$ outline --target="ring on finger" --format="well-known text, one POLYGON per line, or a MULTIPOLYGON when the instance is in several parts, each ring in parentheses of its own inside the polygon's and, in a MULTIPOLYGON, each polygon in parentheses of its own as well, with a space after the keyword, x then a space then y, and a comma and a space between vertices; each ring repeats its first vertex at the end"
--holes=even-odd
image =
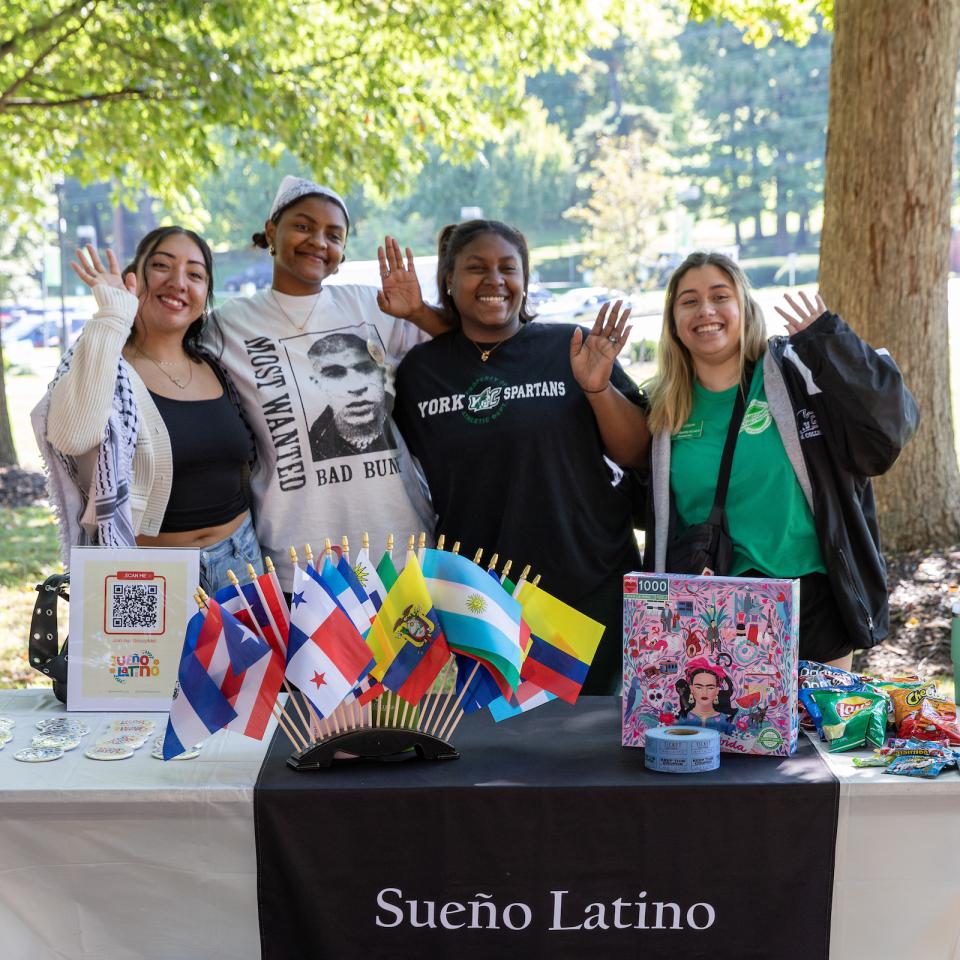
POLYGON ((617 343, 619 342, 619 338, 615 335, 610 335, 606 338, 612 343, 617 343))

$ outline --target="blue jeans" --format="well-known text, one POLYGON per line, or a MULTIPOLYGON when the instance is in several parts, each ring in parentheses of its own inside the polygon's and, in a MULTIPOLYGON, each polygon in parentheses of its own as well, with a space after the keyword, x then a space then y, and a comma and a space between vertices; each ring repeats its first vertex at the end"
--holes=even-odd
POLYGON ((228 570, 232 570, 242 583, 248 579, 247 564, 252 564, 258 575, 264 571, 260 547, 256 537, 252 518, 248 515, 242 524, 230 535, 217 543, 204 548, 200 553, 200 586, 211 596, 223 587, 229 585, 228 570))

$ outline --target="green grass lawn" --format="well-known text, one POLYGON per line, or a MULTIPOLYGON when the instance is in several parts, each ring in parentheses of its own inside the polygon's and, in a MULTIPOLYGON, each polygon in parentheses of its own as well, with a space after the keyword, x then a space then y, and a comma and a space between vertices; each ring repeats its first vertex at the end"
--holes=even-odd
MULTIPOLYGON (((27 664, 28 631, 36 594, 33 588, 50 574, 61 570, 56 521, 48 508, 40 505, 15 508, 0 508, 0 688, 45 685, 47 681, 27 664)), ((64 610, 60 622, 60 630, 66 633, 66 618, 64 610)))

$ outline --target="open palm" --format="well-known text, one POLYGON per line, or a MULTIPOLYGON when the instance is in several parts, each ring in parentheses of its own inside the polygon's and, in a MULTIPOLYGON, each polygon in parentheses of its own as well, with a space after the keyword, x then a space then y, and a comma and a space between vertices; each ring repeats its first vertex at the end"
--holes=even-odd
POLYGON ((622 310, 622 300, 612 304, 603 304, 591 329, 585 337, 582 328, 577 327, 571 340, 570 355, 571 369, 583 392, 596 393, 603 391, 608 385, 615 361, 626 343, 631 328, 626 325, 632 309, 622 310))

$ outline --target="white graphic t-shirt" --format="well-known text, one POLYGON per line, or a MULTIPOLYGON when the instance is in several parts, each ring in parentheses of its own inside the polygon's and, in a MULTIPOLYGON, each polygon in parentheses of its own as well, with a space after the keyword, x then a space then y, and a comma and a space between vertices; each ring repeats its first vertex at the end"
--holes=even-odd
POLYGON ((258 465, 251 479, 258 537, 264 552, 272 558, 285 591, 293 584, 289 548, 309 543, 318 553, 326 536, 338 544, 344 534, 358 551, 362 532, 369 532, 371 554, 378 556, 391 532, 402 546, 409 534, 432 530, 432 513, 419 487, 404 443, 392 420, 395 368, 410 347, 426 337, 416 326, 384 314, 377 305, 375 288, 355 285, 324 286, 317 296, 293 297, 270 290, 226 302, 216 310, 223 341, 222 361, 235 382, 258 443, 258 465))

